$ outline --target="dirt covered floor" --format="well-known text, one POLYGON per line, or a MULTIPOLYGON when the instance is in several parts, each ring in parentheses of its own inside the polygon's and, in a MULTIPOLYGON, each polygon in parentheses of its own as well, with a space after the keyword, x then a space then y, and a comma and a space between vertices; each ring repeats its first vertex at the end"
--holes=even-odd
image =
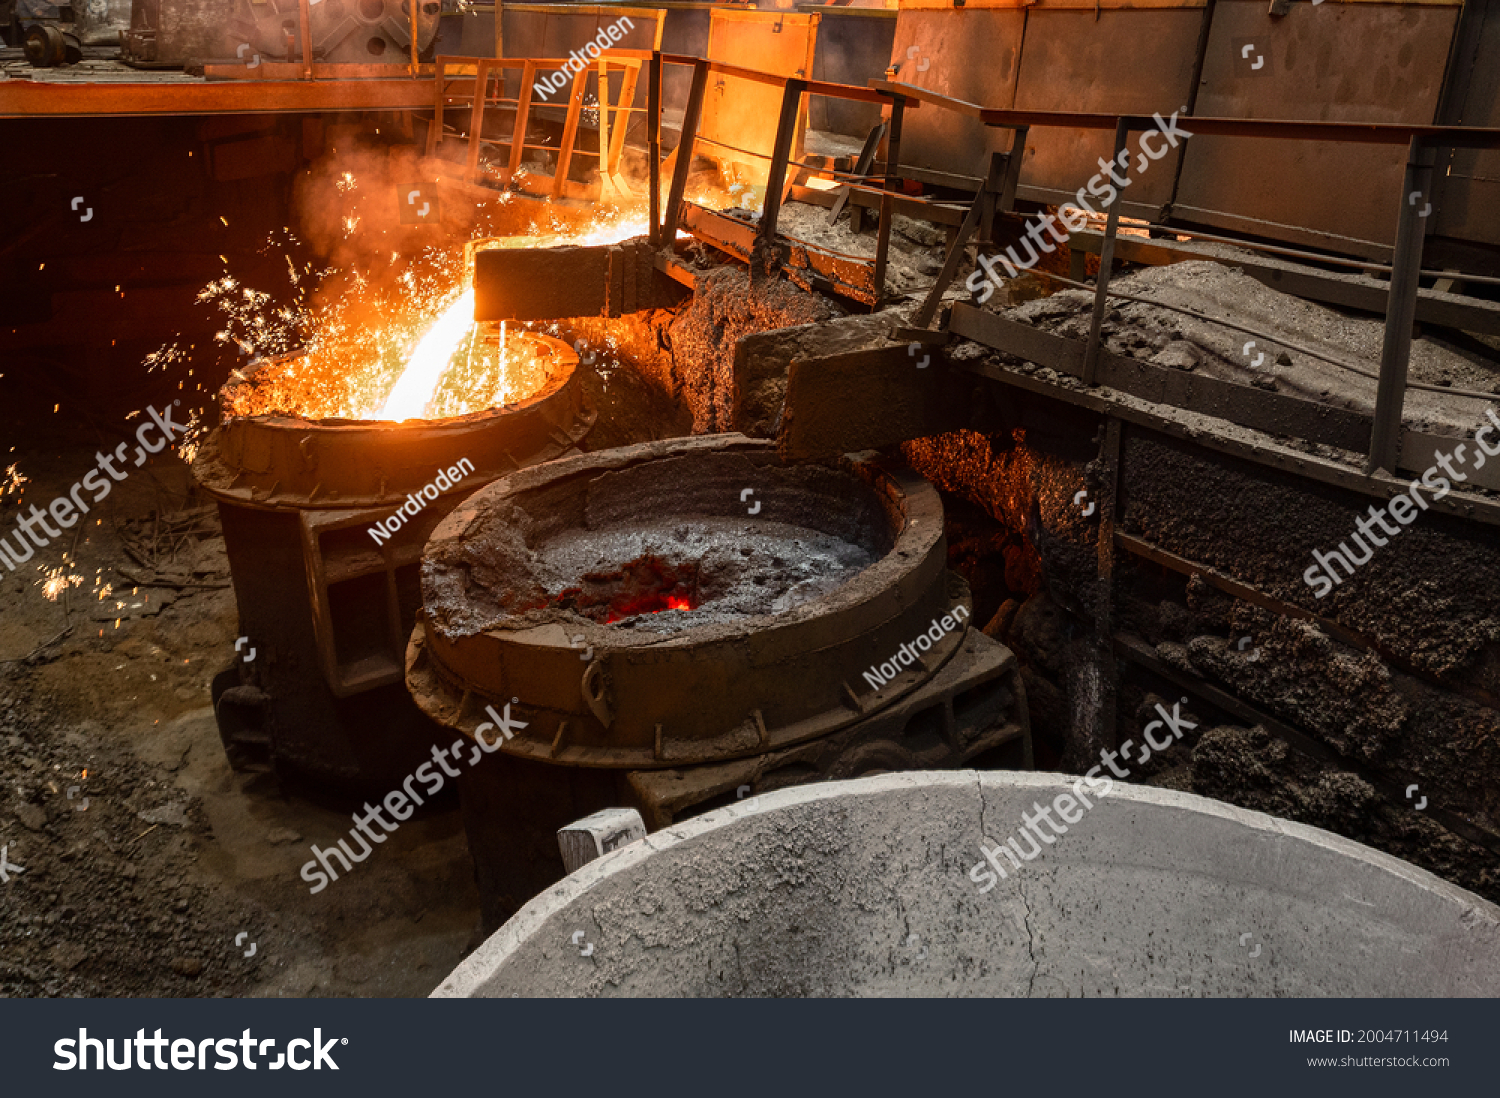
MULTIPOLYGON (((353 873, 313 897, 298 873, 312 842, 327 846, 350 829, 348 813, 285 796, 272 780, 229 770, 209 702, 209 680, 235 657, 237 617, 214 507, 195 493, 183 462, 163 454, 128 475, 88 516, 15 572, 0 568, 0 826, 9 880, 0 884, 0 996, 402 996, 428 993, 462 956, 476 927, 477 903, 463 830, 453 808, 410 821, 353 873)), ((46 507, 96 465, 96 452, 113 448, 136 423, 70 431, 64 415, 11 402, 2 418, 8 458, 25 475, 23 506, 46 507)), ((8 507, 4 533, 11 533, 18 512, 8 507)))

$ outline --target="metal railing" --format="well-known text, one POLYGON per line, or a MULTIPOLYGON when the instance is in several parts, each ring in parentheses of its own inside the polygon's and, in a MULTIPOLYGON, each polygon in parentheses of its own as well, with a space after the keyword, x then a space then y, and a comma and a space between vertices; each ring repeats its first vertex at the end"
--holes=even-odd
MULTIPOLYGON (((1326 141, 1407 146, 1408 154, 1400 200, 1372 431, 1365 471, 1395 472, 1398 458, 1422 255, 1427 197, 1431 192, 1431 173, 1437 150, 1463 148, 1500 149, 1500 129, 1427 125, 1257 120, 1192 116, 1184 120, 1196 135, 1326 141)), ((870 87, 916 102, 923 102, 972 117, 991 127, 1046 127, 1114 130, 1114 156, 1120 157, 1130 133, 1156 128, 1157 119, 1140 115, 994 109, 943 96, 912 85, 873 79, 870 87)), ((1107 205, 1108 213, 1082 379, 1090 386, 1097 383, 1101 336, 1119 222, 1120 192, 1107 205)))

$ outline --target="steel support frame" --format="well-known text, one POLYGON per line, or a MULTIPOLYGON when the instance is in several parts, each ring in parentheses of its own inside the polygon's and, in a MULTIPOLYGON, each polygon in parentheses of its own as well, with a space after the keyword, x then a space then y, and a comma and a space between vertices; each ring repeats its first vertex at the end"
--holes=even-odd
POLYGON ((1437 149, 1416 135, 1410 141, 1399 210, 1371 442, 1365 472, 1397 470, 1411 346, 1416 313, 1423 244, 1428 217, 1432 210, 1432 169, 1437 149))
POLYGON ((807 84, 805 80, 792 78, 785 81, 759 229, 757 247, 769 258, 776 244, 776 231, 787 182, 788 162, 795 137, 807 84))
MULTIPOLYGON (((1102 324, 1107 307, 1107 292, 1111 274, 1122 196, 1121 187, 1115 187, 1113 196, 1107 207, 1107 219, 1093 306, 1082 377, 1084 384, 1091 387, 1097 385, 1102 324)), ((1113 147, 1113 161, 1109 170, 1112 178, 1126 145, 1131 128, 1128 120, 1122 116, 1116 123, 1113 147)))

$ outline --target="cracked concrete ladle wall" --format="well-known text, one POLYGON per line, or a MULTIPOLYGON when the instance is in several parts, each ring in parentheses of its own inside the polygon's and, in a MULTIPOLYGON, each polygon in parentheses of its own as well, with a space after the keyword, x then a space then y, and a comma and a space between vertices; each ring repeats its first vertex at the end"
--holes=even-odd
POLYGON ((1117 784, 1084 815, 1053 840, 1017 869, 985 893, 969 876, 981 848, 1010 840, 1035 804, 1049 804, 1078 780, 1061 775, 968 771, 890 775, 801 787, 747 800, 649 836, 584 867, 530 902, 446 979, 435 997, 538 996, 1489 996, 1500 994, 1500 908, 1406 863, 1330 833, 1176 791, 1117 784))

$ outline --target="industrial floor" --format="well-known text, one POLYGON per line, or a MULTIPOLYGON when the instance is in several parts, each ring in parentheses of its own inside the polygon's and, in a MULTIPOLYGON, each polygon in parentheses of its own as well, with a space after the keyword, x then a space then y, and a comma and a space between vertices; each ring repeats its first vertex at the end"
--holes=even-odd
MULTIPOLYGON (((10 863, 23 868, 7 886, 0 930, 0 996, 419 996, 431 991, 463 955, 477 928, 478 900, 456 805, 409 822, 357 870, 313 897, 297 874, 311 844, 329 845, 350 829, 346 813, 283 794, 270 776, 237 774, 228 767, 208 701, 210 678, 235 658, 235 609, 215 513, 190 493, 191 477, 180 459, 162 456, 118 486, 68 551, 68 574, 85 578, 50 602, 31 573, 8 573, 0 582, 0 832, 10 863), (121 531, 167 553, 174 540, 185 588, 134 588, 115 569, 137 574, 141 566, 122 548, 121 531), (115 589, 100 600, 95 575, 115 589)), ((100 446, 94 439, 53 435, 46 442, 14 420, 3 425, 29 478, 28 499, 49 500, 66 492, 100 446)))

